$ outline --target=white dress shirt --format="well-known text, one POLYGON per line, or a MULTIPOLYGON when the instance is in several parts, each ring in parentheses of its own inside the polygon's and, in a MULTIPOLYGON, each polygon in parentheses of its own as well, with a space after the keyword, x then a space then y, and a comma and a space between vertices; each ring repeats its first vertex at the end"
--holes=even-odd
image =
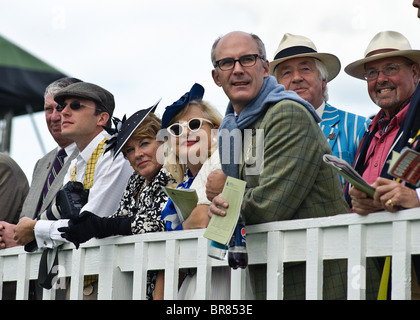
MULTIPOLYGON (((106 152, 99 158, 95 168, 94 181, 93 185, 89 192, 88 202, 82 207, 81 212, 85 211, 89 211, 99 216, 106 217, 111 215, 116 212, 121 198, 129 179, 133 172, 133 169, 121 153, 113 160, 113 152, 106 152)), ((34 230, 36 242, 39 248, 53 248, 67 241, 61 237, 61 233, 58 228, 69 225, 67 218, 54 221, 50 220, 41 220, 37 221, 34 230)), ((105 131, 101 131, 89 144, 70 164, 66 177, 64 178, 63 185, 71 180, 71 174, 76 163, 76 181, 83 182, 86 166, 91 155, 97 146, 104 138, 111 138, 105 131)))

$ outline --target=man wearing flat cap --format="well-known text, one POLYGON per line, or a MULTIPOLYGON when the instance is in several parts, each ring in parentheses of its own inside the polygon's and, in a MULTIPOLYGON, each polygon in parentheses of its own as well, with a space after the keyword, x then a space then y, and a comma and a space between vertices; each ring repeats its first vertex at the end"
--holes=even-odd
MULTIPOLYGON (((81 207, 80 212, 88 211, 100 216, 109 216, 116 212, 122 195, 133 171, 131 167, 121 154, 114 159, 110 152, 104 153, 106 142, 111 136, 102 128, 110 122, 115 106, 113 95, 106 90, 94 84, 82 82, 69 85, 55 94, 54 99, 58 104, 56 109, 61 112, 61 135, 74 141, 79 151, 79 155, 72 161, 63 182, 65 186, 69 181, 83 183, 83 188, 89 190, 87 202, 81 207)), ((25 245, 34 239, 38 248, 54 248, 65 242, 57 228, 68 226, 68 220, 63 218, 53 210, 48 210, 37 220, 22 217, 15 229, 15 236, 19 244, 25 245)))
POLYGON ((328 103, 328 92, 327 83, 336 77, 340 71, 341 65, 339 60, 336 56, 326 53, 319 53, 313 42, 308 38, 303 36, 286 33, 282 39, 275 54, 273 61, 270 62, 270 74, 276 77, 277 82, 285 86, 286 90, 293 90, 302 98, 312 104, 321 119, 320 126, 329 143, 334 155, 346 161, 351 165, 353 164, 360 142, 370 122, 368 118, 338 109, 328 103))

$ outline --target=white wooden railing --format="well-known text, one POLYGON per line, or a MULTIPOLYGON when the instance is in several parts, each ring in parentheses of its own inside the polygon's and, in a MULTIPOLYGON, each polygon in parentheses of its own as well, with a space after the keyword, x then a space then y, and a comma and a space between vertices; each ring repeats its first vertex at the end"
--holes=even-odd
MULTIPOLYGON (((308 219, 267 223, 247 227, 247 245, 249 257, 249 264, 267 264, 267 299, 282 299, 283 264, 287 262, 306 261, 306 299, 322 299, 322 283, 323 259, 348 259, 348 299, 360 300, 365 298, 363 275, 358 274, 356 270, 364 270, 367 257, 392 256, 392 299, 411 299, 411 254, 420 254, 420 209, 411 209, 396 213, 380 212, 366 216, 347 214, 324 218, 308 219)), ((99 274, 99 288, 98 299, 145 299, 146 277, 147 270, 165 270, 165 299, 177 299, 178 274, 179 268, 197 268, 197 296, 201 299, 209 298, 211 267, 227 265, 227 261, 219 261, 208 257, 208 240, 203 237, 204 230, 187 230, 176 232, 166 232, 91 240, 76 250, 72 244, 65 244, 59 253, 59 268, 60 276, 71 277, 70 299, 82 299, 83 275, 99 274)), ((21 246, 0 250, 0 269, 1 273, 0 286, 7 281, 16 281, 16 299, 28 299, 29 279, 37 279, 40 253, 26 253, 21 246)), ((244 299, 246 271, 236 270, 231 273, 231 299, 244 299)), ((43 299, 55 299, 55 290, 44 290, 43 299)))

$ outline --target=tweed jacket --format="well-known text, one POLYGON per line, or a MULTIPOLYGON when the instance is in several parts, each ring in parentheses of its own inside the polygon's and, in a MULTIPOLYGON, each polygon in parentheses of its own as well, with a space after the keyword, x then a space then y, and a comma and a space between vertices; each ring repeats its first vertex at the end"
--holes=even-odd
MULTIPOLYGON (((246 155, 243 159, 240 169, 241 179, 247 182, 242 209, 246 219, 246 224, 253 224, 273 221, 308 218, 322 217, 349 212, 349 208, 343 197, 341 185, 338 175, 322 159, 324 154, 331 154, 331 150, 322 132, 308 111, 298 103, 287 100, 272 105, 264 115, 260 116, 252 125, 252 129, 264 129, 264 135, 264 165, 260 174, 256 175, 247 175, 246 155)), ((252 139, 252 154, 258 155, 257 149, 256 134, 252 139)), ((244 146, 244 151, 251 147, 244 146)))
POLYGON ((331 147, 333 155, 334 155, 346 161, 352 166, 359 146, 364 134, 368 129, 369 124, 371 120, 362 116, 347 112, 336 108, 325 102, 325 106, 320 126, 331 147))
POLYGON ((76 148, 66 161, 64 165, 55 179, 48 192, 44 201, 40 203, 44 185, 52 168, 52 164, 58 151, 56 147, 39 160, 38 160, 34 168, 31 184, 28 194, 22 208, 21 217, 37 218, 39 213, 45 211, 46 209, 54 198, 56 194, 61 188, 68 169, 71 162, 78 154, 78 149, 76 148))
MULTIPOLYGON (((247 225, 273 221, 322 217, 351 212, 343 196, 341 184, 338 176, 322 159, 323 154, 331 153, 331 149, 320 128, 306 109, 298 103, 288 100, 284 100, 273 105, 251 125, 251 129, 264 129, 264 165, 260 173, 256 175, 247 174, 246 154, 240 166, 240 176, 247 184, 242 205, 242 211, 245 217, 247 225)), ((323 299, 345 299, 347 285, 346 260, 329 260, 324 262, 323 299)), ((284 272, 284 299, 305 299, 305 263, 290 263, 285 265, 284 272)), ((250 266, 251 277, 257 299, 265 299, 266 270, 263 265, 250 266)), ((243 145, 244 150, 251 149, 253 155, 258 155, 256 133, 252 140, 252 146, 243 145)))

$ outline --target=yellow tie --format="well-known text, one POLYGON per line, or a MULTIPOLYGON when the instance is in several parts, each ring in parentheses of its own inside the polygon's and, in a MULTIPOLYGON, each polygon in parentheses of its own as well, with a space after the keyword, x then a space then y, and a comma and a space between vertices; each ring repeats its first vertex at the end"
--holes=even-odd
MULTIPOLYGON (((83 185, 85 189, 89 189, 92 187, 94 180, 95 167, 97 162, 99 158, 104 152, 104 147, 105 143, 107 140, 107 138, 104 138, 98 145, 93 152, 88 161, 85 171, 83 185)), ((77 167, 75 163, 71 176, 71 181, 76 181, 76 177, 77 167)))

